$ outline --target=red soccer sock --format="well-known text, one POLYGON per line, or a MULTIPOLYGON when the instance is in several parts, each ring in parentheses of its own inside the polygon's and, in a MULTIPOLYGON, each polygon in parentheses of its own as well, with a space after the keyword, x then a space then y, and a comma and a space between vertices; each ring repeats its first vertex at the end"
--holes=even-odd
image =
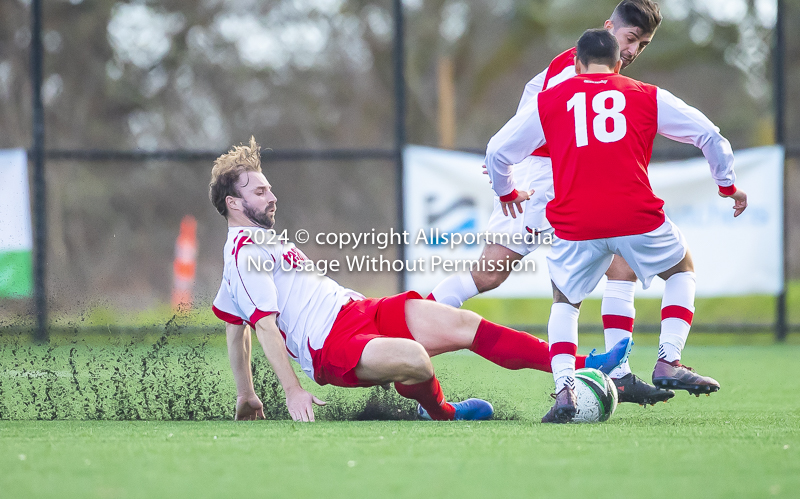
MULTIPOLYGON (((481 320, 470 350, 492 362, 502 367, 513 370, 522 369, 533 369, 551 373, 549 344, 535 336, 487 321, 481 320)), ((585 356, 576 356, 576 368, 585 367, 585 356)))
POLYGON ((398 393, 403 397, 415 400, 426 410, 433 420, 453 420, 455 417, 455 408, 445 400, 440 384, 437 378, 434 376, 426 381, 418 384, 408 385, 396 382, 395 387, 398 393))

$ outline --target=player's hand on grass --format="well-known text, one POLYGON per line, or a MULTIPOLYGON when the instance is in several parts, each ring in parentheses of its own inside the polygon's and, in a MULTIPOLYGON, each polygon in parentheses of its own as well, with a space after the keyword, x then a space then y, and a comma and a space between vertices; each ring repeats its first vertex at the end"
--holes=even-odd
POLYGON ((721 197, 730 198, 734 199, 734 217, 738 217, 748 206, 747 200, 747 196, 745 192, 737 189, 732 195, 725 195, 721 193, 719 194, 721 197))
POLYGON ((237 397, 235 420, 238 421, 248 421, 262 419, 266 419, 263 410, 263 404, 256 395, 253 395, 248 397, 237 397))
POLYGON ((529 191, 518 191, 517 197, 513 200, 509 202, 501 202, 502 209, 505 216, 509 216, 509 213, 512 218, 516 218, 516 212, 522 214, 523 212, 522 203, 527 200, 532 196, 535 191, 532 189, 529 191))
POLYGON ((313 422, 315 421, 313 408, 313 404, 324 406, 326 403, 300 387, 297 387, 286 392, 286 400, 288 409, 291 417, 294 421, 313 422))

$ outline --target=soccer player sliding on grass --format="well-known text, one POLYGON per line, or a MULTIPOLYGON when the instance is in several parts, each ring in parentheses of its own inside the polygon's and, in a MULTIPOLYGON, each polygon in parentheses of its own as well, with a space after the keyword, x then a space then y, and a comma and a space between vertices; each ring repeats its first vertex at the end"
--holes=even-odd
MULTIPOLYGON (((466 348, 507 369, 534 369, 550 372, 549 344, 533 336, 485 320, 476 314, 426 300, 413 291, 378 299, 370 299, 312 271, 306 271, 307 257, 293 244, 280 240, 273 230, 277 199, 261 170, 259 147, 251 137, 249 146, 237 146, 216 160, 212 172, 209 195, 213 205, 228 221, 228 235, 224 250, 223 282, 213 304, 213 312, 225 322, 230 363, 237 387, 236 419, 263 419, 263 405, 254 392, 250 362, 251 336, 244 323, 252 326, 268 360, 283 387, 290 416, 296 421, 314 421, 313 404, 325 404, 301 387, 288 359, 296 360, 306 374, 320 385, 330 384, 343 387, 363 387, 393 383, 400 395, 418 401, 418 413, 423 419, 446 420, 477 420, 490 418, 494 412, 490 403, 475 398, 453 404, 446 401, 429 357, 466 348)), ((597 368, 607 373, 626 360, 632 343, 626 337, 609 353, 576 358, 576 365, 597 368)))
MULTIPOLYGON (((547 261, 555 295, 548 327, 557 400, 542 422, 568 423, 576 413, 576 401, 573 389, 580 303, 596 286, 616 255, 622 256, 647 288, 656 275, 665 280, 659 353, 652 376, 655 386, 686 390, 694 394, 716 392, 720 386, 714 379, 697 374, 679 363, 694 313, 695 277, 692 260, 682 233, 663 213, 664 202, 653 194, 647 172, 655 134, 702 148, 721 196, 734 198, 734 216, 740 215, 747 206, 747 195, 734 187, 733 154, 729 143, 703 114, 660 88, 618 75, 621 65, 619 43, 607 30, 587 30, 577 43, 576 76, 544 92, 518 112, 488 143, 486 164, 496 192, 503 195, 516 190, 511 167, 547 142, 551 154, 555 197, 547 206, 547 217, 557 234, 547 261)), ((513 213, 518 203, 510 200, 503 208, 513 213)))
MULTIPOLYGON (((549 148, 544 144, 512 167, 518 189, 495 197, 494 206, 488 225, 488 232, 526 235, 553 231, 545 215, 545 206, 553 197, 553 181, 549 148), (514 201, 519 207, 520 216, 507 217, 503 202, 514 201), (534 190, 534 194, 529 197, 529 190, 534 190)), ((604 289, 601 308, 606 348, 610 349, 623 338, 632 336, 635 315, 634 298, 637 276, 623 258, 615 257, 606 273, 608 280, 604 289)), ((662 19, 658 5, 651 0, 624 0, 617 5, 604 26, 619 42, 623 69, 632 63, 651 42, 662 19)), ((470 273, 451 275, 437 285, 429 297, 435 301, 459 307, 469 298, 498 287, 508 278, 510 270, 480 270, 476 269, 470 273)), ((652 386, 632 373, 629 363, 625 362, 609 374, 618 389, 620 402, 629 402, 644 405, 669 400, 675 392, 652 386)), ((575 47, 555 57, 547 68, 528 82, 518 106, 518 111, 522 109, 541 92, 575 76, 575 47)), ((538 239, 531 238, 522 244, 488 244, 483 251, 481 259, 517 261, 539 248, 538 239)))

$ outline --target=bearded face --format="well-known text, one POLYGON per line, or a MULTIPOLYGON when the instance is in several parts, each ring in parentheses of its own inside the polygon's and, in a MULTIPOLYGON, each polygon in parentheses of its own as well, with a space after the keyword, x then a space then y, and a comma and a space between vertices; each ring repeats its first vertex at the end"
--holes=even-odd
POLYGON ((275 221, 276 203, 272 202, 268 203, 266 207, 263 211, 257 210, 245 201, 243 201, 243 213, 250 221, 257 225, 266 229, 273 229, 275 221))

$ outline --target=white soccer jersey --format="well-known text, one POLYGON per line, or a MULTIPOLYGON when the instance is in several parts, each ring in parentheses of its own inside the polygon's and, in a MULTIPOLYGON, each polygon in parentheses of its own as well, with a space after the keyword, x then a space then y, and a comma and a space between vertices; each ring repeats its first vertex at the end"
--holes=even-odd
POLYGON ((310 349, 317 350, 322 347, 342 306, 350 300, 364 300, 363 295, 343 287, 328 277, 319 275, 313 271, 302 270, 302 265, 309 260, 293 243, 282 243, 274 232, 254 227, 230 227, 224 250, 224 266, 222 283, 213 304, 214 313, 225 322, 239 324, 246 322, 252 326, 260 319, 271 314, 277 314, 277 322, 290 357, 299 363, 304 372, 313 380, 314 372, 310 349))

